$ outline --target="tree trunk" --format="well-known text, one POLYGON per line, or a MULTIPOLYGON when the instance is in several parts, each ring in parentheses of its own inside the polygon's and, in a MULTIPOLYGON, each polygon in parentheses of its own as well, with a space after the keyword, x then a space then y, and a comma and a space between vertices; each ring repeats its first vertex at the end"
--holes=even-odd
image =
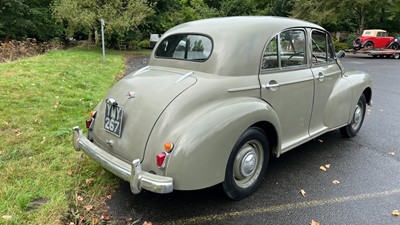
POLYGON ((95 45, 98 46, 99 46, 100 41, 100 37, 97 29, 95 29, 95 34, 94 32, 95 36, 95 45))

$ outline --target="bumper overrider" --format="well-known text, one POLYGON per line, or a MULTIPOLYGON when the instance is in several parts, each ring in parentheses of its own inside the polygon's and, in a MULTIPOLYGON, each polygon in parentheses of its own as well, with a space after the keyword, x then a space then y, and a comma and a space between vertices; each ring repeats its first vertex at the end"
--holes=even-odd
POLYGON ((101 166, 114 174, 130 183, 131 190, 133 194, 138 194, 143 189, 153 192, 162 194, 169 193, 173 191, 173 178, 152 174, 142 170, 141 168, 140 159, 135 159, 129 164, 110 154, 96 145, 92 143, 89 139, 85 137, 77 125, 76 127, 73 128, 73 145, 76 151, 82 150, 90 157, 94 160, 101 164, 101 166))

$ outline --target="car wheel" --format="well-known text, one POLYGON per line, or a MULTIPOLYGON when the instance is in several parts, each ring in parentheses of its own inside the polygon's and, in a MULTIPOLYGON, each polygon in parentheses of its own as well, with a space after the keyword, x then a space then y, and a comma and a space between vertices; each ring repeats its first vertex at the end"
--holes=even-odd
POLYGON ((399 53, 395 53, 393 57, 395 59, 399 59, 400 58, 400 54, 399 53))
POLYGON ((390 48, 394 50, 400 49, 399 48, 399 43, 395 42, 394 42, 388 47, 390 48))
POLYGON ((225 194, 230 198, 234 200, 239 200, 251 194, 260 186, 262 179, 265 175, 269 159, 269 144, 264 132, 258 128, 253 127, 248 129, 240 136, 233 149, 229 158, 226 170, 225 179, 222 185, 225 194))
POLYGON ((364 44, 364 48, 369 49, 374 48, 374 44, 370 41, 369 41, 364 44))
POLYGON ((359 99, 356 106, 351 123, 344 127, 340 128, 340 131, 343 137, 350 138, 356 136, 356 135, 359 131, 362 125, 365 116, 366 108, 366 99, 364 95, 365 94, 362 94, 359 99))

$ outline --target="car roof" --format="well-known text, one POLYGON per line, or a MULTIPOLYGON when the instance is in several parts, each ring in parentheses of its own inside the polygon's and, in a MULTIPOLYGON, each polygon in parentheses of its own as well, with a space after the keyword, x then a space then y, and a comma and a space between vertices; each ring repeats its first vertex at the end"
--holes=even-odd
POLYGON ((213 51, 210 57, 207 61, 199 63, 186 61, 182 62, 176 62, 180 60, 172 60, 158 59, 154 57, 154 51, 149 63, 157 65, 176 67, 187 69, 196 68, 196 70, 208 73, 231 76, 240 75, 253 75, 259 73, 260 59, 267 41, 281 31, 290 28, 303 27, 324 30, 321 26, 308 22, 296 19, 283 17, 265 16, 241 16, 237 17, 226 17, 206 19, 189 22, 174 27, 167 31, 162 37, 162 39, 174 34, 181 33, 196 33, 205 35, 211 37, 213 44, 213 51))

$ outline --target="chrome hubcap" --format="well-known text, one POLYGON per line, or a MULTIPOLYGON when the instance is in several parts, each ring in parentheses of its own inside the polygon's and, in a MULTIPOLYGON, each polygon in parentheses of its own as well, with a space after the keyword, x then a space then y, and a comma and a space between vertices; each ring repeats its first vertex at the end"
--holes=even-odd
POLYGON ((246 188, 250 186, 257 180, 262 168, 264 158, 264 154, 262 145, 259 141, 255 140, 251 140, 244 144, 238 152, 235 159, 233 171, 234 179, 236 184, 242 188, 246 188))
POLYGON ((243 158, 241 163, 240 170, 241 174, 245 177, 247 177, 251 175, 255 170, 257 162, 257 157, 254 151, 250 152, 248 152, 243 158))
POLYGON ((352 126, 355 131, 356 130, 358 129, 361 123, 363 116, 364 113, 362 104, 363 103, 359 102, 356 107, 353 117, 353 119, 352 126))
POLYGON ((361 108, 358 106, 357 106, 355 111, 354 118, 354 123, 358 124, 361 120, 362 114, 361 108))

